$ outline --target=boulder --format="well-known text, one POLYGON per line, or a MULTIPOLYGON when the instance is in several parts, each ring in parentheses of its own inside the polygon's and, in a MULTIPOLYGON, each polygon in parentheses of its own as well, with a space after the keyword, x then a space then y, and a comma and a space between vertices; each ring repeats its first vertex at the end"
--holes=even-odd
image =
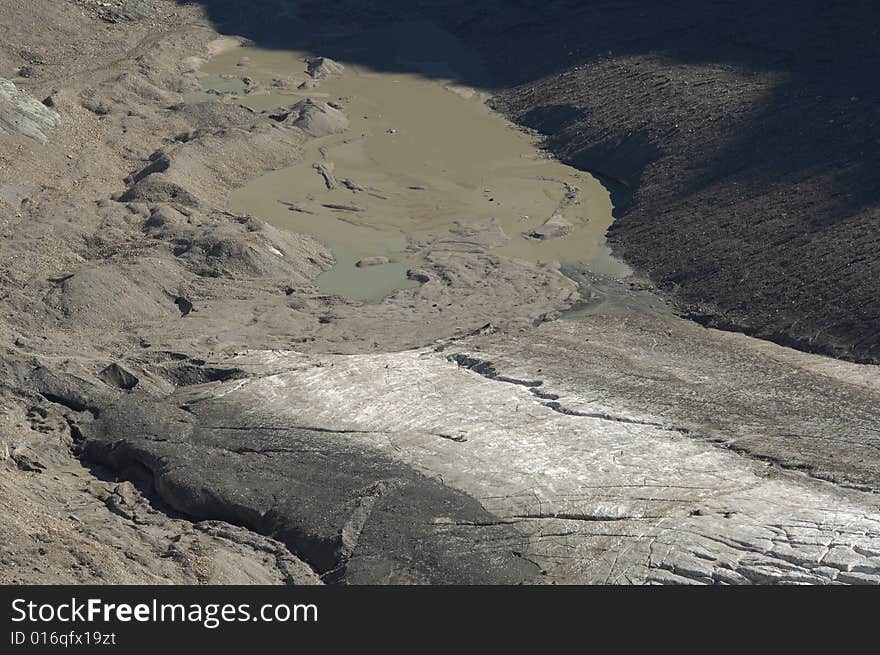
POLYGON ((316 57, 307 60, 308 67, 306 72, 314 79, 323 79, 327 77, 341 75, 345 69, 343 65, 329 58, 323 57, 316 57))
POLYGON ((101 3, 107 5, 100 12, 100 17, 105 21, 111 23, 118 23, 135 21, 155 16, 156 12, 154 8, 148 0, 117 0, 116 2, 110 3, 101 3))
POLYGON ((0 133, 11 134, 19 134, 30 138, 42 143, 46 143, 48 139, 46 132, 60 125, 60 117, 57 112, 24 92, 17 89, 14 83, 0 77, 0 133))
POLYGON ((140 381, 138 377, 122 366, 117 363, 112 363, 103 369, 98 373, 98 377, 107 384, 127 391, 132 389, 138 385, 140 381))
POLYGON ((390 260, 386 257, 382 256, 374 256, 370 257, 367 257, 360 260, 355 264, 359 268, 388 264, 390 260))
POLYGON ((291 106, 289 115, 285 118, 286 122, 301 129, 312 136, 319 137, 341 133, 348 129, 349 123, 347 118, 343 112, 323 102, 313 100, 309 98, 301 101, 291 106))
POLYGON ((423 284, 429 282, 431 278, 430 274, 426 271, 422 269, 409 269, 406 273, 407 278, 411 280, 416 281, 423 284))

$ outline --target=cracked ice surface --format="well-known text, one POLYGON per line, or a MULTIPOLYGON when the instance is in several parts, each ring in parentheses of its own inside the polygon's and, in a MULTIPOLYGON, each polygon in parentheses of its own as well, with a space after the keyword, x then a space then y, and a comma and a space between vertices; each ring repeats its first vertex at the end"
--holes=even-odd
MULTIPOLYGON (((238 363, 256 372, 256 377, 231 384, 225 391, 239 398, 242 407, 253 407, 242 420, 259 426, 268 416, 275 423, 346 432, 346 437, 377 448, 429 475, 480 500, 503 523, 514 524, 528 538, 525 556, 540 565, 549 582, 673 582, 880 583, 880 499, 877 495, 849 490, 734 453, 672 428, 620 421, 606 401, 604 418, 569 415, 553 410, 525 386, 488 378, 447 360, 442 353, 424 350, 387 354, 345 356, 256 353, 240 356, 238 363)), ((588 400, 569 394, 562 400, 583 407, 588 400)))

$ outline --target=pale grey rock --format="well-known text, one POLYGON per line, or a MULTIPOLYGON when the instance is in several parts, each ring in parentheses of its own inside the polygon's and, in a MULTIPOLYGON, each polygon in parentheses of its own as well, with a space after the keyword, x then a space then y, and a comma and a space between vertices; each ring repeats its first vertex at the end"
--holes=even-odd
POLYGON ((0 78, 0 133, 24 135, 41 143, 46 143, 48 139, 47 132, 60 126, 60 117, 57 112, 41 103, 26 93, 16 88, 15 84, 8 80, 0 78))
POLYGON ((361 259, 356 264, 357 268, 362 268, 386 264, 390 261, 388 257, 380 256, 374 256, 361 259))
POLYGON ((294 126, 298 127, 313 137, 319 137, 341 133, 348 129, 349 123, 344 113, 326 103, 307 98, 291 106, 289 114, 285 121, 294 126))
POLYGON ((312 78, 317 80, 340 75, 344 72, 344 66, 341 64, 327 57, 314 57, 307 61, 308 67, 307 72, 312 78))
POLYGON ((117 23, 135 21, 155 16, 156 10, 148 0, 112 0, 109 2, 104 2, 99 14, 104 21, 111 23, 117 23))

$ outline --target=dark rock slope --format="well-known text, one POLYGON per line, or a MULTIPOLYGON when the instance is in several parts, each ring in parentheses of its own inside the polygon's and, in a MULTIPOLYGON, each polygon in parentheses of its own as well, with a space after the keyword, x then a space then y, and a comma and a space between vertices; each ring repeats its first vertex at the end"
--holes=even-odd
MULTIPOLYGON (((880 6, 869 1, 707 2, 680 0, 668 3, 618 2, 555 2, 551 11, 499 13, 492 43, 530 43, 527 49, 501 48, 510 86, 499 94, 496 106, 519 122, 548 134, 548 146, 566 161, 604 175, 618 191, 618 218, 610 234, 615 251, 676 297, 695 318, 714 326, 737 329, 791 346, 864 362, 880 362, 880 184, 880 91, 875 76, 880 64, 880 6)), ((477 44, 479 27, 471 25, 471 40, 477 44)))

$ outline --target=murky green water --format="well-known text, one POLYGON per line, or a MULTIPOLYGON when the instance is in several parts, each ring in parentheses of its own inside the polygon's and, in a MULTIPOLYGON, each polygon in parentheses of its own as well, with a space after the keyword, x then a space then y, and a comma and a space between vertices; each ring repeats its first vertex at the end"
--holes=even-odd
POLYGON ((346 69, 341 76, 321 80, 315 89, 298 90, 298 84, 308 80, 304 52, 236 48, 217 55, 203 67, 205 93, 192 94, 188 100, 220 97, 259 110, 289 105, 307 97, 339 105, 351 122, 347 132, 313 139, 306 145, 303 159, 290 167, 263 175, 231 194, 231 210, 254 214, 279 227, 310 234, 332 248, 337 264, 316 280, 322 291, 361 300, 378 300, 396 290, 416 284, 405 277, 407 268, 417 265, 422 254, 440 241, 455 244, 458 227, 492 226, 489 252, 532 261, 581 261, 596 273, 623 276, 630 270, 611 256, 603 237, 612 220, 609 194, 592 176, 547 158, 534 144, 533 139, 487 108, 484 93, 456 84, 448 65, 476 66, 467 53, 442 32, 424 28, 419 35, 409 31, 363 36, 361 46, 388 50, 384 70, 374 70, 339 56, 346 69), (552 217, 568 233, 543 240, 530 235, 552 217), (324 165, 341 184, 330 190, 315 165, 324 165), (378 257, 387 258, 389 263, 358 267, 358 261, 378 257))

